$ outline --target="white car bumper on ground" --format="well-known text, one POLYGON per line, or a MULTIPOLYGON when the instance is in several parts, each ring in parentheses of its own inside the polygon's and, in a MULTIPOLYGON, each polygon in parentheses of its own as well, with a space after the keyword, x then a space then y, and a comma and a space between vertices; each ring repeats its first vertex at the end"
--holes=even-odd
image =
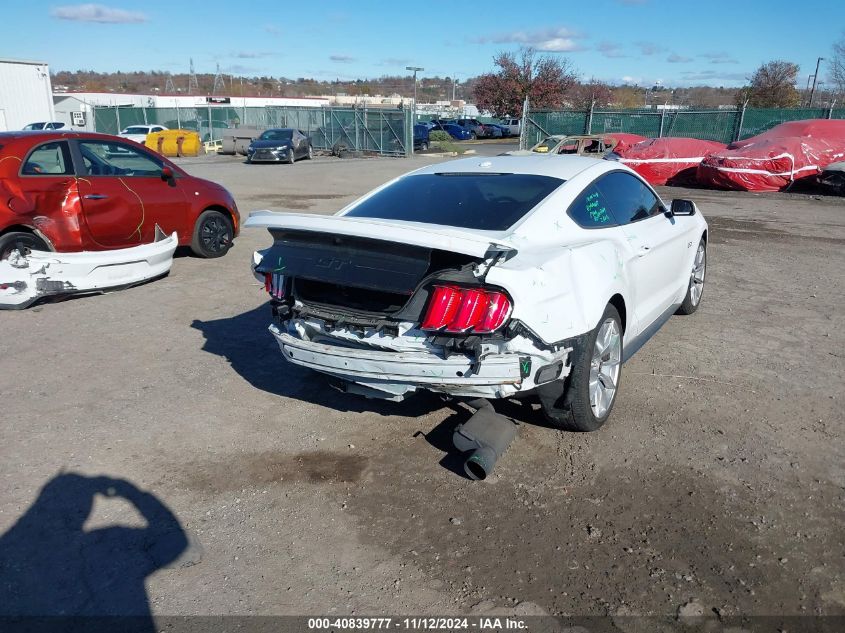
POLYGON ((454 353, 447 356, 428 350, 398 350, 352 347, 339 340, 337 344, 307 340, 294 335, 273 324, 269 329, 277 341, 285 359, 295 364, 337 377, 354 386, 348 389, 376 397, 399 400, 420 388, 456 396, 495 398, 510 397, 522 390, 532 388, 534 371, 551 360, 546 356, 514 351, 502 353, 486 353, 477 362, 471 355, 454 353), (364 389, 354 389, 357 384, 364 389))
POLYGON ((111 289, 128 287, 169 273, 178 241, 177 233, 166 236, 156 227, 156 242, 129 248, 104 251, 87 251, 75 253, 61 253, 42 251, 32 251, 24 256, 16 251, 7 259, 0 262, 0 309, 19 309, 27 307, 42 297, 54 295, 80 294, 102 292, 111 289))

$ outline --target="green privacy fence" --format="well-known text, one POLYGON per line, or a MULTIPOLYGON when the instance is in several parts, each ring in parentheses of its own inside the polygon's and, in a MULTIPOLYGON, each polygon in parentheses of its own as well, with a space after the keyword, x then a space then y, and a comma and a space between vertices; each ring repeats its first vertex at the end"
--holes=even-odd
POLYGON ((602 110, 582 111, 572 110, 552 111, 548 110, 526 111, 520 143, 523 148, 530 147, 547 136, 555 134, 572 135, 623 132, 636 134, 650 138, 659 137, 683 137, 717 141, 727 143, 756 135, 784 122, 811 119, 845 119, 845 108, 835 109, 746 109, 697 111, 687 110, 602 110))
POLYGON ((238 108, 215 106, 188 108, 94 107, 94 127, 97 132, 116 134, 130 125, 159 124, 171 129, 187 129, 197 131, 203 141, 218 140, 244 126, 262 129, 274 127, 293 127, 311 137, 313 148, 330 150, 344 147, 350 150, 397 156, 403 156, 412 152, 412 114, 410 110, 349 108, 275 106, 238 108))

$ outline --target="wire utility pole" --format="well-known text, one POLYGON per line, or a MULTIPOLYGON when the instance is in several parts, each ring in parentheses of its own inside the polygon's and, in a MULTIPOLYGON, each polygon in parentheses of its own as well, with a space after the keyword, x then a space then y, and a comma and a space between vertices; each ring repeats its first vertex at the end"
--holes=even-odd
POLYGON ((825 58, 819 57, 817 60, 816 70, 814 76, 812 89, 810 95, 808 108, 812 108, 814 96, 816 90, 818 74, 820 62, 825 58))
POLYGON ((413 107, 414 121, 416 121, 416 117, 417 115, 416 111, 417 101, 417 72, 425 69, 421 67, 410 66, 406 66, 406 70, 413 71, 414 91, 413 107))

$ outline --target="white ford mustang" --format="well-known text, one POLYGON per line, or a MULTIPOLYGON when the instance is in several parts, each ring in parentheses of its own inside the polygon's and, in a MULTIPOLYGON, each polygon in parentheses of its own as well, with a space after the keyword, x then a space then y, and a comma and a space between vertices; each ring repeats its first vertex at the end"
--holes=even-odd
POLYGON ((347 392, 398 400, 419 389, 475 398, 538 396, 549 419, 561 428, 582 431, 596 430, 608 419, 619 389, 622 364, 675 313, 691 314, 702 298, 706 263, 707 223, 689 200, 674 200, 668 207, 638 175, 620 163, 579 157, 503 157, 462 159, 422 168, 384 184, 332 216, 262 211, 253 213, 245 226, 269 228, 275 244, 254 254, 253 269, 270 294, 275 321, 270 327, 287 361, 328 374, 347 392))

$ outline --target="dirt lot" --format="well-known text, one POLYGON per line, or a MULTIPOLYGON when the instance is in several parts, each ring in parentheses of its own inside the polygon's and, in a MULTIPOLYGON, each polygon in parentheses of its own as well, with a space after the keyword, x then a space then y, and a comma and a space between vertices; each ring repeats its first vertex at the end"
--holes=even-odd
MULTIPOLYGON (((335 393, 318 376, 285 364, 266 328, 270 320, 265 294, 248 272, 251 252, 270 243, 265 231, 246 231, 226 258, 211 261, 179 256, 169 277, 131 290, 0 314, 4 359, 0 382, 0 534, 10 529, 53 481, 18 529, 0 538, 0 552, 32 570, 29 588, 72 610, 101 603, 161 614, 431 614, 443 613, 672 614, 692 600, 708 614, 845 614, 845 435, 844 200, 799 195, 666 190, 664 195, 695 198, 711 223, 708 278, 702 308, 692 317, 675 317, 624 367, 622 389, 610 424, 594 434, 562 434, 546 427, 532 406, 503 403, 499 409, 527 422, 492 478, 478 484, 463 477, 449 448, 452 427, 467 416, 430 396, 387 405, 335 393), (173 511, 190 543, 178 560, 142 545, 138 561, 127 555, 148 528, 167 522, 167 516, 136 499, 133 486, 148 491, 173 511), (69 472, 126 479, 132 486, 68 476, 69 472)), ((184 160, 190 173, 219 181, 233 190, 243 214, 263 208, 329 212, 425 159, 317 160, 288 165, 248 166, 231 157, 184 160)))

